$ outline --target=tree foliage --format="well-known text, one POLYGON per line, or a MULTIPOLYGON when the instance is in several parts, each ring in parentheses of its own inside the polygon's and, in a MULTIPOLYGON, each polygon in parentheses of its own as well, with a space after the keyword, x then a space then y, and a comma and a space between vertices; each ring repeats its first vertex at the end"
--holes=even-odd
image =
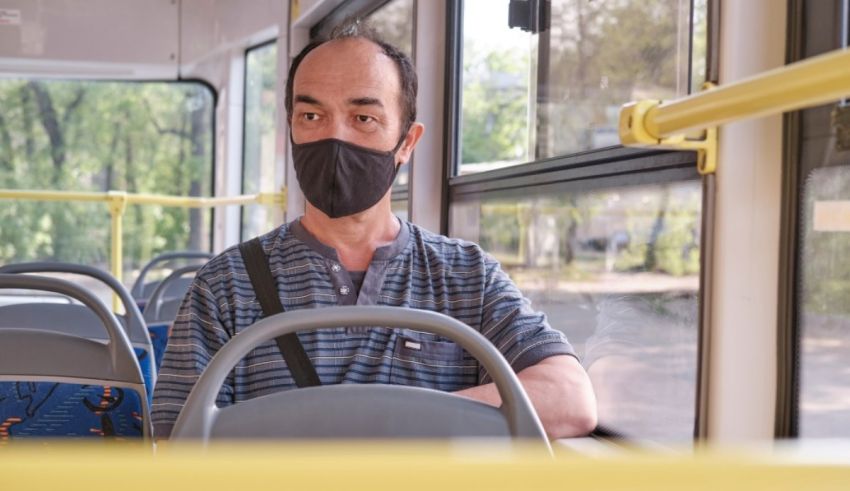
MULTIPOLYGON (((127 192, 201 196, 210 194, 212 162, 212 96, 202 85, 185 83, 143 83, 7 80, 0 82, 0 188, 17 189, 84 191, 122 190, 127 192)), ((109 256, 109 213, 105 204, 16 201, 4 200, 0 202, 0 263, 39 259, 77 262, 104 266, 109 256)), ((203 221, 205 212, 198 210, 133 206, 128 208, 124 221, 124 257, 136 265, 165 249, 204 248, 206 240, 203 221)))
MULTIPOLYGON (((535 158, 545 158, 615 144, 618 107, 625 102, 639 98, 666 99, 686 91, 687 87, 679 87, 681 68, 687 68, 686 43, 680 42, 680 0, 641 0, 579 1, 552 1, 550 29, 529 39, 530 44, 510 46, 493 41, 504 35, 508 25, 495 26, 489 39, 464 38, 464 49, 462 143, 462 162, 466 164, 503 161, 521 162, 535 158), (529 148, 529 140, 536 148, 529 148)), ((488 0, 477 0, 488 8, 500 8, 488 0)))

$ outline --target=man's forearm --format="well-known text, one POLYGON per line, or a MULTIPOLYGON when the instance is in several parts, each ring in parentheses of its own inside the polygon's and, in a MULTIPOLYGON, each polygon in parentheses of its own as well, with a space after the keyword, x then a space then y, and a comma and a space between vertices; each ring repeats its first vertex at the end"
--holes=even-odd
MULTIPOLYGON (((518 377, 536 410, 548 436, 552 439, 587 435, 596 425, 596 402, 589 379, 583 369, 574 357, 564 355, 547 358, 538 363, 519 372, 518 377)), ((462 390, 455 393, 498 407, 502 403, 495 384, 491 383, 462 390)))

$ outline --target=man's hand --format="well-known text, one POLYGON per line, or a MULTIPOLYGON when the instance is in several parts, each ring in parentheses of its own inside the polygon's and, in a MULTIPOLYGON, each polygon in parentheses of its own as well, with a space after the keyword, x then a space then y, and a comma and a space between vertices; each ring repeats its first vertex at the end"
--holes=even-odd
MULTIPOLYGON (((550 439, 584 436, 590 433, 597 425, 597 416, 596 401, 590 381, 585 371, 576 358, 566 355, 548 357, 538 363, 519 372, 518 377, 538 414, 545 430, 550 439)), ((494 383, 459 390, 456 394, 480 401, 497 407, 501 405, 501 400, 494 383)))

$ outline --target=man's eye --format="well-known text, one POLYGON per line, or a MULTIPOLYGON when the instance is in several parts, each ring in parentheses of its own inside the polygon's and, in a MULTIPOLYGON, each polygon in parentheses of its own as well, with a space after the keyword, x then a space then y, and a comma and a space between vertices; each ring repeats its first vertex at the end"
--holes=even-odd
POLYGON ((359 122, 364 123, 368 123, 374 121, 374 118, 370 116, 366 115, 357 115, 356 118, 359 122))
POLYGON ((309 112, 303 114, 303 119, 307 121, 315 121, 319 119, 319 117, 317 113, 313 113, 309 112))

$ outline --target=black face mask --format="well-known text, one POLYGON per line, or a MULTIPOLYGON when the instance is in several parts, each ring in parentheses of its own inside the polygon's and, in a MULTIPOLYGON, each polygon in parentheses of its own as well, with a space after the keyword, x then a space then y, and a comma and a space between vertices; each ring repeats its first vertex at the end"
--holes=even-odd
POLYGON ((395 154, 405 140, 406 130, 394 149, 388 152, 374 150, 336 139, 327 139, 301 144, 292 143, 294 166, 299 184, 307 200, 313 205, 331 218, 340 218, 361 212, 374 206, 386 193, 392 185, 398 169, 395 159, 395 154))

